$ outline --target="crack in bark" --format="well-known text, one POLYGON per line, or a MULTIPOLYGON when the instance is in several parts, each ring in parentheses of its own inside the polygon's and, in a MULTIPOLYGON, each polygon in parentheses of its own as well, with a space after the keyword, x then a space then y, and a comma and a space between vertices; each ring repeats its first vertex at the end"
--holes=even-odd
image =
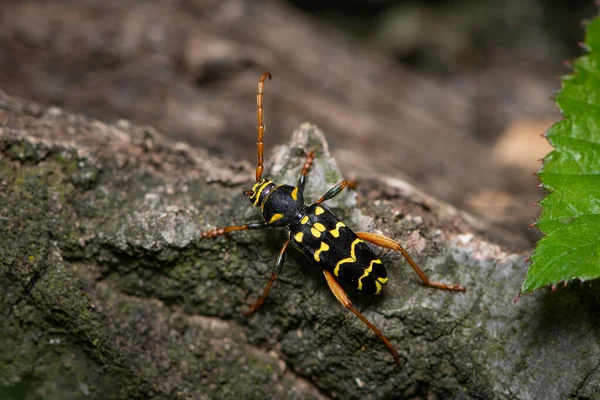
MULTIPOLYGON (((243 326, 231 320, 227 320, 213 316, 186 313, 178 306, 169 305, 160 299, 150 298, 137 296, 120 292, 118 296, 127 299, 132 299, 137 302, 147 302, 158 305, 161 309, 170 310, 169 314, 182 316, 188 322, 190 326, 199 325, 206 329, 214 329, 217 325, 219 330, 226 331, 233 331, 240 330, 243 326)), ((248 348, 253 354, 258 355, 264 359, 273 359, 276 355, 276 361, 279 365, 283 364, 283 374, 293 380, 298 388, 306 389, 318 399, 323 400, 332 398, 320 388, 312 383, 304 376, 295 371, 280 354, 278 351, 244 342, 243 346, 248 348)), ((98 286, 110 289, 106 282, 102 282, 98 286)))
POLYGON ((591 377, 600 369, 600 360, 598 360, 598 361, 592 369, 582 378, 580 383, 579 383, 570 397, 574 398, 578 398, 580 397, 580 393, 584 388, 588 382, 591 377))

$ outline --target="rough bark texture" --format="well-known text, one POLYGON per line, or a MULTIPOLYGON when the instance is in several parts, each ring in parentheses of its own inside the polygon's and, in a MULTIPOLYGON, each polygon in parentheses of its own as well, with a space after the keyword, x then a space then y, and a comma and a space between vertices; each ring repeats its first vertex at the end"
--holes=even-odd
MULTIPOLYGON (((332 204, 354 229, 376 229, 401 240, 431 278, 467 285, 467 293, 450 293, 424 288, 399 255, 383 253, 391 277, 386 292, 379 298, 354 297, 359 308, 384 331, 401 353, 402 365, 398 368, 381 342, 359 321, 340 306, 328 290, 318 267, 296 252, 292 251, 265 307, 247 319, 241 313, 258 296, 285 235, 284 231, 243 232, 214 240, 200 240, 201 230, 250 219, 256 212, 241 193, 253 174, 249 165, 233 165, 182 145, 171 143, 153 129, 136 127, 124 121, 112 125, 0 95, 0 302, 0 393, 3 398, 52 399, 87 398, 417 398, 597 398, 600 394, 598 288, 562 289, 559 294, 538 293, 513 303, 526 267, 524 256, 508 253, 472 234, 475 220, 397 180, 365 182, 369 189, 360 188, 358 206, 351 191, 332 204), (362 195, 368 190, 388 193, 388 200, 375 201, 362 195)), ((294 182, 305 148, 315 148, 319 154, 308 182, 308 198, 314 198, 341 178, 320 131, 306 123, 297 130, 290 144, 274 151, 268 171, 281 181, 294 182)))

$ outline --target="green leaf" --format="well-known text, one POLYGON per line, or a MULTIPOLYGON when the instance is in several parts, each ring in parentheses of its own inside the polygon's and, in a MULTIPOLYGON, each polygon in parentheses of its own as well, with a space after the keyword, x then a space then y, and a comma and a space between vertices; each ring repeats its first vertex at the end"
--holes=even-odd
POLYGON ((545 286, 576 279, 583 281, 600 277, 600 17, 588 24, 585 44, 590 53, 574 61, 574 73, 563 78, 561 91, 556 97, 556 102, 565 118, 549 129, 546 136, 555 149, 545 157, 539 176, 544 188, 550 192, 540 203, 544 209, 535 225, 545 235, 537 244, 531 258, 531 264, 521 290, 523 294, 545 286))

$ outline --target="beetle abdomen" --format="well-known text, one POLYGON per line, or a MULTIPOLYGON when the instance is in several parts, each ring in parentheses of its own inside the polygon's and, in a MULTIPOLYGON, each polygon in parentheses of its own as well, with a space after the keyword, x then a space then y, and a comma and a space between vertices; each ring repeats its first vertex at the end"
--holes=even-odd
POLYGON ((290 241, 310 258, 319 263, 336 277, 339 282, 368 294, 379 294, 388 280, 387 273, 381 261, 365 243, 327 208, 318 204, 314 204, 305 208, 306 214, 297 222, 293 222, 290 226, 290 241))

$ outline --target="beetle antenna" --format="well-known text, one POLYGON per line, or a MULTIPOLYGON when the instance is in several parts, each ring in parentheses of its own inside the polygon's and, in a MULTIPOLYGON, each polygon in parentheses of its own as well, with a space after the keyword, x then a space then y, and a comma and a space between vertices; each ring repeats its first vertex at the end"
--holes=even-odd
POLYGON ((271 80, 271 74, 268 72, 264 72, 261 77, 258 84, 257 99, 257 118, 258 122, 257 127, 257 156, 256 179, 257 183, 261 179, 264 168, 263 166, 264 160, 264 146, 263 139, 264 135, 265 127, 263 120, 264 116, 263 99, 263 95, 264 83, 267 77, 271 80))

